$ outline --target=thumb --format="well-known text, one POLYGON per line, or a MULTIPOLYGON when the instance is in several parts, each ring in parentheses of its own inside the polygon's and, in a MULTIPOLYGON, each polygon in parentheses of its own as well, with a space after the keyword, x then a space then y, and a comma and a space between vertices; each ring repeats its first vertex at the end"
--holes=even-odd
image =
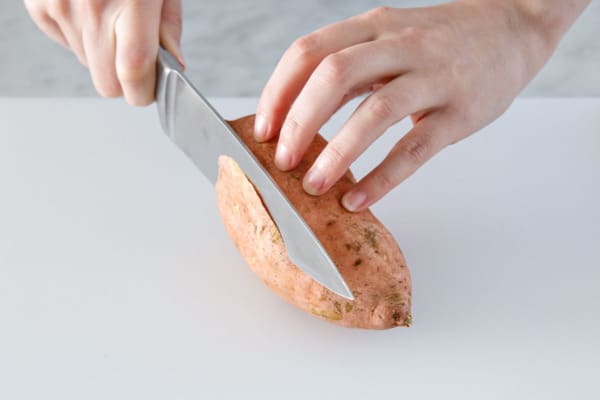
POLYGON ((185 64, 181 48, 182 20, 182 11, 181 0, 164 0, 161 13, 160 36, 160 43, 174 56, 184 68, 185 64))

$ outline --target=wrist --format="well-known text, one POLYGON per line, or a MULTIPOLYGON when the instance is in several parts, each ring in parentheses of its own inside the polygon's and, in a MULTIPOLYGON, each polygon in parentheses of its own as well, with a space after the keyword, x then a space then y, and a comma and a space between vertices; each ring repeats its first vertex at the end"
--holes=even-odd
POLYGON ((525 82, 533 77, 553 53, 561 38, 588 4, 592 0, 456 0, 456 2, 470 5, 481 10, 490 17, 504 22, 504 26, 513 38, 516 54, 520 55, 520 59, 524 61, 523 70, 525 82))
POLYGON ((510 0, 505 2, 510 5, 521 20, 533 29, 534 33, 538 35, 538 40, 544 44, 550 53, 555 49, 562 37, 589 3, 592 0, 573 0, 569 1, 561 0, 510 0))

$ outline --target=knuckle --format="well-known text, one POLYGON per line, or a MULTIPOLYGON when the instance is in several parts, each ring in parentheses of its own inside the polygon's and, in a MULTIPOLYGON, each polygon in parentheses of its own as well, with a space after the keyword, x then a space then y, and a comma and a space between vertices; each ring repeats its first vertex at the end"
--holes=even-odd
POLYGON ((104 81, 95 83, 96 90, 102 97, 107 98, 111 98, 120 97, 122 93, 120 87, 117 82, 107 82, 104 81))
POLYGON ((372 99, 369 103, 369 110, 372 116, 377 119, 382 120, 389 120, 394 118, 395 114, 395 103, 393 99, 388 95, 372 95, 372 99))
POLYGON ((429 141, 421 139, 415 139, 407 142, 402 148, 402 152, 411 163, 419 165, 426 161, 431 146, 430 145, 429 141))
POLYGON ((96 33, 100 31, 102 26, 105 22, 106 5, 100 0, 85 0, 82 4, 83 17, 84 23, 86 30, 96 33))
POLYGON ((396 26, 399 24, 395 20, 397 17, 397 10, 391 7, 386 6, 382 6, 370 10, 357 17, 360 20, 367 26, 369 26, 374 32, 375 37, 381 34, 387 30, 387 28, 396 26))
POLYGON ((127 99, 127 100, 130 105, 138 107, 142 107, 150 105, 153 101, 153 97, 149 95, 145 94, 141 96, 131 97, 127 99))
POLYGON ((290 112, 286 118, 283 125, 282 133, 288 133, 292 136, 296 136, 295 135, 303 130, 303 124, 299 120, 294 112, 290 112))
POLYGON ((366 15, 368 18, 373 19, 379 21, 386 19, 390 14, 392 12, 393 8, 388 6, 381 6, 373 9, 367 12, 366 15))
POLYGON ((85 0, 84 4, 85 4, 84 10, 85 8, 86 23, 92 23, 96 26, 101 26, 102 22, 105 12, 105 8, 106 6, 103 1, 95 0, 85 0))
POLYGON ((292 46, 290 48, 291 53, 297 58, 304 60, 310 60, 314 59, 318 51, 319 47, 319 41, 316 34, 313 33, 302 37, 293 42, 292 46))
POLYGON ((118 70, 119 79, 124 82, 137 82, 149 78, 153 70, 154 64, 154 55, 144 46, 132 46, 121 51, 122 56, 119 63, 119 72, 118 70))
MULTIPOLYGON (((322 156, 328 165, 332 167, 337 166, 341 166, 345 168, 350 165, 351 161, 351 155, 341 149, 335 142, 330 142, 327 146, 323 152, 322 156)), ((333 169, 338 169, 337 167, 333 169)))
POLYGON ((377 193, 383 194, 387 193, 393 189, 397 184, 397 183, 390 171, 386 169, 382 169, 372 176, 373 181, 373 185, 377 193))
POLYGON ((121 96, 121 93, 119 92, 115 89, 102 87, 98 87, 97 90, 100 96, 104 98, 116 98, 121 96))
POLYGON ((167 20, 168 25, 170 30, 175 32, 176 35, 179 36, 181 35, 183 29, 183 25, 182 18, 179 14, 179 16, 175 16, 171 19, 167 20))
POLYGON ((415 47, 421 47, 425 44, 426 32, 419 28, 412 26, 407 26, 402 29, 399 36, 402 40, 404 44, 408 44, 415 47))
POLYGON ((178 29, 181 29, 182 25, 182 16, 180 12, 172 11, 174 10, 168 10, 170 11, 166 11, 163 15, 163 20, 172 26, 178 29))
POLYGON ((446 110, 451 119, 462 126, 466 128, 476 124, 481 118, 481 114, 477 113, 475 105, 484 100, 480 98, 479 92, 478 94, 474 90, 470 96, 466 96, 461 93, 456 95, 448 105, 446 110))
POLYGON ((81 2, 85 7, 85 9, 93 13, 97 13, 101 12, 104 8, 105 4, 105 1, 101 0, 82 0, 81 2))
POLYGON ((321 64, 317 73, 324 82, 334 85, 342 85, 347 82, 347 81, 351 67, 351 60, 346 56, 338 53, 327 56, 321 64))
POLYGON ((445 71, 457 62, 465 62, 459 57, 452 57, 449 61, 440 57, 440 48, 451 52, 456 51, 448 44, 448 38, 449 34, 439 27, 429 28, 424 28, 412 26, 403 27, 397 38, 398 44, 410 51, 415 52, 424 65, 424 70, 438 72, 445 71))
POLYGON ((50 0, 48 3, 48 10, 54 19, 61 20, 67 19, 70 14, 70 5, 68 1, 64 0, 50 0))
POLYGON ((24 0, 24 4, 26 9, 31 16, 35 19, 45 16, 45 12, 38 1, 28 0, 24 0))
POLYGON ((150 104, 154 101, 154 96, 153 87, 145 86, 135 86, 131 85, 129 86, 124 86, 121 94, 124 98, 127 103, 133 106, 146 106, 150 104))

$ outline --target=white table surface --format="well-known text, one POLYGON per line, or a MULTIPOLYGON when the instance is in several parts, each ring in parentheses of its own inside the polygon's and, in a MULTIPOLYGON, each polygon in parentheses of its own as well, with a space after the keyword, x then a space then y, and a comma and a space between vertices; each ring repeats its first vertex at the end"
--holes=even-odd
MULTIPOLYGON (((375 398, 443 399, 598 399, 600 390, 600 99, 519 99, 504 116, 483 131, 439 155, 373 209, 398 240, 408 260, 413 279, 414 327, 378 332, 351 330, 331 325, 295 309, 269 291, 246 266, 225 233, 216 210, 213 190, 191 163, 162 135, 154 108, 132 109, 120 101, 69 99, 4 99, 0 99, 0 399, 218 399, 241 398, 282 399, 364 399, 375 398)), ((405 122, 388 134, 354 167, 360 177, 408 127, 405 122)), ((256 99, 216 99, 214 105, 230 118, 253 112, 256 99)), ((349 113, 347 107, 323 129, 330 136, 349 113)))

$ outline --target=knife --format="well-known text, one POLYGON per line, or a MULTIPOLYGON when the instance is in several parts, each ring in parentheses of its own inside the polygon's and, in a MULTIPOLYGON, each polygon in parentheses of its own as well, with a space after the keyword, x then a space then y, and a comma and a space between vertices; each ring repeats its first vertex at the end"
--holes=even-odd
POLYGON ((279 230, 283 239, 290 261, 319 283, 334 292, 353 301, 353 295, 340 273, 320 242, 307 224, 276 183, 235 132, 193 85, 185 75, 179 63, 168 51, 161 47, 158 52, 157 67, 156 101, 161 124, 164 132, 191 160, 212 184, 216 182, 218 170, 218 156, 223 155, 230 156, 236 161, 257 190, 279 230))

